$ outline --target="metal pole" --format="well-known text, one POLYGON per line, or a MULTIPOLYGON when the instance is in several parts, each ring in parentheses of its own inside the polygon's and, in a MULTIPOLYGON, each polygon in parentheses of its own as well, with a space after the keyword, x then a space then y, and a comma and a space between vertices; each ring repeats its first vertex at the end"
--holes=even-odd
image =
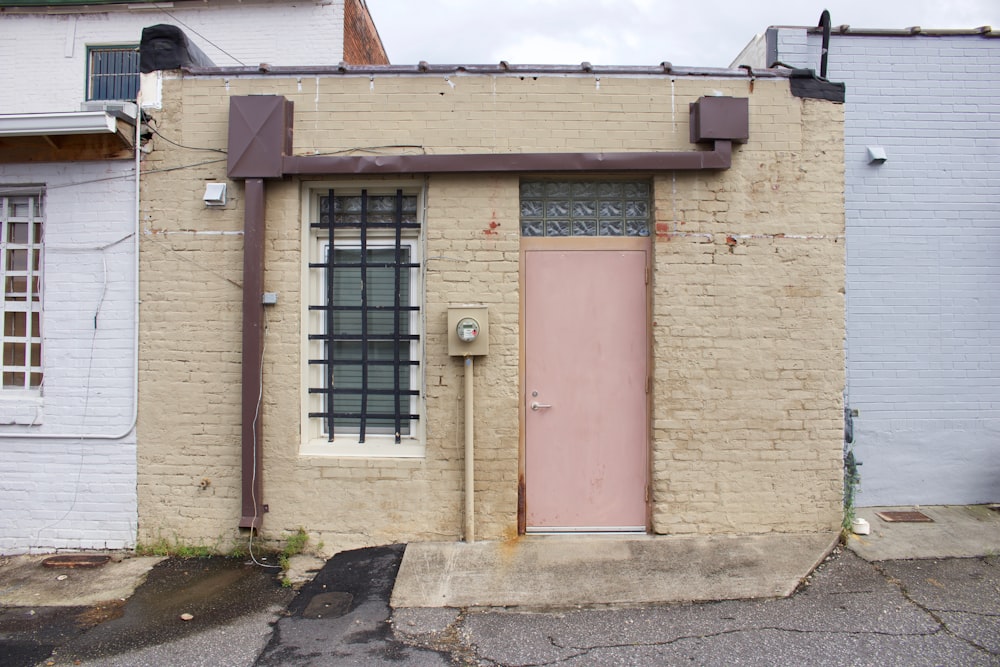
POLYGON ((465 542, 470 543, 475 542, 474 527, 474 452, 473 391, 473 356, 465 356, 465 363, 465 542))

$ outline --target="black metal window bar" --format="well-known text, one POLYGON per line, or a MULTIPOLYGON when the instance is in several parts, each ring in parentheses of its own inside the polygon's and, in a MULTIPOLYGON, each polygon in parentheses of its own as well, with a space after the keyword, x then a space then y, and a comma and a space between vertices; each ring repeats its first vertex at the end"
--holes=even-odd
POLYGON ((331 190, 326 197, 320 197, 320 220, 310 227, 328 232, 329 244, 322 262, 310 263, 310 269, 324 271, 325 301, 308 309, 325 312, 323 333, 309 333, 309 339, 323 341, 323 358, 308 361, 325 367, 323 387, 309 387, 309 393, 323 395, 323 411, 309 413, 310 418, 323 418, 329 442, 338 434, 356 434, 359 443, 364 443, 368 432, 393 434, 397 444, 409 432, 410 422, 419 416, 411 411, 411 398, 420 392, 411 388, 411 373, 420 363, 410 353, 411 343, 420 337, 411 333, 411 319, 420 308, 409 303, 412 286, 411 274, 420 264, 411 261, 410 245, 404 243, 404 230, 418 230, 417 197, 398 190, 391 195, 371 194, 363 189, 360 194, 340 195, 331 190))

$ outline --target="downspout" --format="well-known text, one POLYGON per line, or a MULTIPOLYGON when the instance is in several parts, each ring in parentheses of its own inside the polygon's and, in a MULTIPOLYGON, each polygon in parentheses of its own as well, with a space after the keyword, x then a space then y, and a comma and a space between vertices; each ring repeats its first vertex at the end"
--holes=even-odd
POLYGON ((241 399, 241 507, 240 528, 260 529, 268 507, 263 502, 263 442, 262 419, 264 328, 264 277, 266 222, 265 217, 265 178, 281 178, 280 164, 282 157, 291 151, 292 103, 281 96, 230 97, 227 169, 228 178, 244 180, 244 218, 241 399))
POLYGON ((240 528, 259 528, 266 508, 262 503, 262 484, 260 463, 262 459, 261 415, 262 393, 262 360, 264 337, 263 283, 264 261, 265 211, 264 182, 262 178, 250 178, 245 180, 245 204, 243 270, 242 385, 242 475, 244 482, 240 528))

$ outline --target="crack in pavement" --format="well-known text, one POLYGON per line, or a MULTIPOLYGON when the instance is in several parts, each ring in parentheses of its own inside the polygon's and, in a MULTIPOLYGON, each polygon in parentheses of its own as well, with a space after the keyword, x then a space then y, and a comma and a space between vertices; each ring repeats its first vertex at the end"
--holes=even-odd
MULTIPOLYGON (((532 624, 521 620, 513 624, 513 632, 526 632, 524 647, 510 652, 496 634, 508 626, 494 611, 463 607, 448 625, 430 635, 408 637, 406 643, 436 649, 449 656, 453 665, 476 665, 480 667, 542 667, 621 660, 623 656, 647 655, 673 655, 718 646, 745 646, 759 641, 774 642, 774 646, 846 646, 856 637, 861 646, 877 646, 887 643, 897 646, 947 645, 968 647, 968 657, 979 655, 992 662, 1000 652, 990 650, 988 641, 963 629, 963 620, 949 614, 981 619, 990 627, 1000 612, 961 610, 953 607, 963 598, 941 599, 949 608, 936 609, 932 603, 921 603, 919 584, 892 576, 889 564, 867 562, 857 567, 851 561, 822 587, 810 587, 819 597, 811 600, 805 588, 776 603, 801 597, 804 608, 794 604, 756 619, 735 614, 726 606, 720 606, 714 620, 700 616, 694 618, 697 623, 725 622, 725 629, 710 626, 672 627, 681 634, 670 636, 673 616, 653 616, 632 640, 626 642, 620 634, 594 638, 578 634, 589 623, 622 622, 586 616, 562 629, 558 626, 532 629, 532 624), (909 620, 903 625, 892 624, 887 628, 883 622, 863 615, 867 607, 861 601, 868 600, 895 608, 896 620, 909 620), (857 590, 827 590, 844 584, 844 576, 856 581, 866 576, 871 578, 857 590), (859 598, 859 604, 848 603, 848 598, 859 598), (830 610, 834 615, 824 615, 822 609, 830 610), (800 619, 803 610, 811 615, 800 619), (855 621, 845 625, 845 617, 855 621)), ((760 600, 701 602, 706 605, 761 602, 760 600)), ((551 612, 552 623, 561 623, 562 613, 551 612)))
MULTIPOLYGON (((776 626, 759 626, 727 630, 710 633, 683 635, 667 640, 647 642, 609 643, 581 646, 569 644, 561 644, 552 634, 546 637, 552 647, 562 651, 574 651, 569 655, 543 662, 503 663, 503 667, 545 667, 562 663, 584 656, 596 651, 635 648, 652 648, 672 645, 684 641, 714 639, 719 637, 770 631, 773 632, 806 635, 828 635, 903 637, 932 637, 946 631, 942 625, 932 632, 889 632, 867 631, 825 630, 809 630, 776 626)), ((482 665, 501 665, 496 661, 478 656, 475 647, 468 645, 482 665)))
MULTIPOLYGON (((988 648, 967 637, 960 635, 950 628, 946 620, 941 617, 938 613, 967 613, 974 614, 978 612, 948 611, 936 610, 918 601, 910 592, 901 580, 889 574, 879 562, 871 562, 873 569, 885 578, 887 582, 895 586, 906 600, 926 614, 941 626, 942 630, 948 635, 957 640, 967 644, 976 650, 980 651, 991 657, 997 655, 988 648)), ((993 617, 998 615, 990 614, 983 615, 993 617)))

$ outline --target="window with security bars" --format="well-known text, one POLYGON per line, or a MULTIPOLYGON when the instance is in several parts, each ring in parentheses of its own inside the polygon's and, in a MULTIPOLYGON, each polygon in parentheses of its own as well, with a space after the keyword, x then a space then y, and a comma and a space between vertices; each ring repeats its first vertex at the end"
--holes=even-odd
POLYGON ((651 203, 650 198, 651 188, 647 181, 525 181, 520 185, 520 230, 523 237, 608 237, 647 237, 650 233, 651 203))
POLYGON ((308 418, 320 425, 320 435, 328 441, 365 443, 368 436, 390 436, 396 444, 413 435, 419 414, 419 350, 420 332, 417 248, 416 238, 419 232, 417 196, 400 190, 389 193, 365 190, 350 193, 331 190, 318 198, 319 221, 310 224, 314 239, 314 261, 309 262, 313 296, 309 308, 309 357, 310 373, 308 418))
POLYGON ((136 45, 91 47, 88 50, 88 61, 87 100, 125 100, 132 101, 137 99, 139 87, 139 53, 137 44, 136 45))
POLYGON ((42 338, 41 334, 43 213, 41 192, 36 191, 31 194, 0 191, 0 276, 3 280, 2 320, 2 391, 39 389, 42 382, 42 338))

